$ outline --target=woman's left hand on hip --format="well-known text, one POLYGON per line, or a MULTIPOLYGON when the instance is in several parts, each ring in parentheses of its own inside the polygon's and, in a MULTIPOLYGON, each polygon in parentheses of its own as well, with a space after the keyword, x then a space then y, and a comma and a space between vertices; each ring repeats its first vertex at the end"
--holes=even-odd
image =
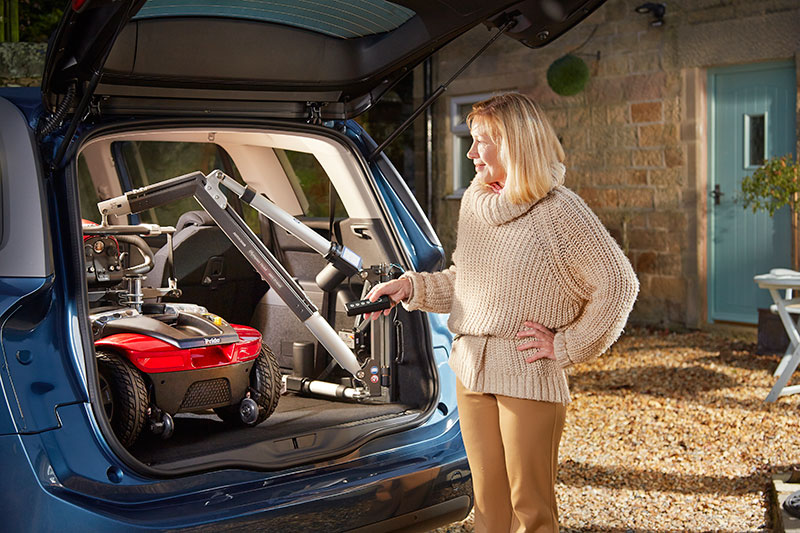
POLYGON ((524 324, 526 328, 519 331, 517 334, 517 339, 529 338, 533 339, 517 346, 517 350, 521 351, 533 349, 536 350, 534 354, 526 357, 526 362, 531 363, 544 358, 555 360, 554 347, 554 333, 549 329, 538 323, 527 320, 524 324))

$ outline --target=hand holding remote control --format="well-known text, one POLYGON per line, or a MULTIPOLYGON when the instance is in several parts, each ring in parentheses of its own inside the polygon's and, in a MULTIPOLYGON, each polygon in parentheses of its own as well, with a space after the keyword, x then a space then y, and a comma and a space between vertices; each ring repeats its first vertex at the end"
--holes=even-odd
POLYGON ((383 295, 373 302, 372 300, 366 299, 350 302, 345 304, 346 311, 348 316, 352 316, 369 313, 377 311, 382 311, 392 307, 392 303, 388 295, 383 295))
POLYGON ((377 284, 371 289, 367 295, 367 300, 373 303, 385 296, 388 298, 389 304, 379 304, 386 306, 381 309, 380 308, 366 309, 362 306, 357 313, 363 313, 366 320, 378 318, 382 312, 386 317, 393 306, 402 301, 407 300, 411 295, 412 289, 411 281, 405 278, 400 278, 377 284))

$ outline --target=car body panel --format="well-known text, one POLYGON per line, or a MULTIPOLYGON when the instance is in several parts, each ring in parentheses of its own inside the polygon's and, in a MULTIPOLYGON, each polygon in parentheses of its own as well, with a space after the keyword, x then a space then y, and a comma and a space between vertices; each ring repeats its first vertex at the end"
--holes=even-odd
MULTIPOLYGON (((217 531, 223 518, 231 529, 268 527, 286 531, 342 531, 369 525, 461 496, 471 497, 470 478, 456 413, 441 417, 430 427, 418 428, 406 434, 384 437, 388 442, 372 442, 370 450, 363 449, 338 463, 324 463, 272 473, 225 470, 174 479, 148 480, 127 469, 92 441, 96 436, 86 424, 88 419, 85 405, 71 405, 59 409, 63 429, 33 435, 0 437, 0 443, 10 469, 19 469, 28 502, 37 502, 37 520, 25 522, 25 531, 51 531, 54 518, 60 520, 60 531, 110 530, 117 531, 141 531, 154 528, 187 531, 217 531), (40 485, 43 490, 30 491, 30 487, 40 485)), ((21 514, 9 512, 7 507, 4 514, 18 520, 21 514)), ((0 506, 0 510, 10 503, 8 498, 0 506)))
MULTIPOLYGON (((0 263, 0 277, 47 277, 53 273, 52 247, 47 212, 43 208, 45 190, 38 179, 12 179, 12 176, 26 176, 35 177, 41 175, 39 152, 25 116, 17 107, 0 97, 0 207, 0 253, 4 259, 0 263)), ((25 92, 15 91, 16 95, 29 97, 34 93, 30 90, 25 92)), ((26 99, 25 104, 30 105, 30 101, 26 99)))

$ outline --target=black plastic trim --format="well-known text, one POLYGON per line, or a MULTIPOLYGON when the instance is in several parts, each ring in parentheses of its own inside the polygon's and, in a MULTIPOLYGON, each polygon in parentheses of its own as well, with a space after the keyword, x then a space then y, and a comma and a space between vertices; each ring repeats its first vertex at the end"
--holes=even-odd
POLYGON ((472 499, 466 495, 460 495, 453 499, 385 520, 377 523, 351 530, 349 533, 424 533, 445 525, 464 519, 469 513, 472 506, 472 499))

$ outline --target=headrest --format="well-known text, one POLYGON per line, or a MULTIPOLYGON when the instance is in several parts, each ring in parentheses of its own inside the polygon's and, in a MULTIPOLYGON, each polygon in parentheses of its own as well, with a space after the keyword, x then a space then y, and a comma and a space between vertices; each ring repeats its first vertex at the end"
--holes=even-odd
POLYGON ((202 210, 197 210, 184 213, 180 216, 176 224, 176 233, 189 226, 213 226, 217 224, 214 221, 206 211, 202 210))

